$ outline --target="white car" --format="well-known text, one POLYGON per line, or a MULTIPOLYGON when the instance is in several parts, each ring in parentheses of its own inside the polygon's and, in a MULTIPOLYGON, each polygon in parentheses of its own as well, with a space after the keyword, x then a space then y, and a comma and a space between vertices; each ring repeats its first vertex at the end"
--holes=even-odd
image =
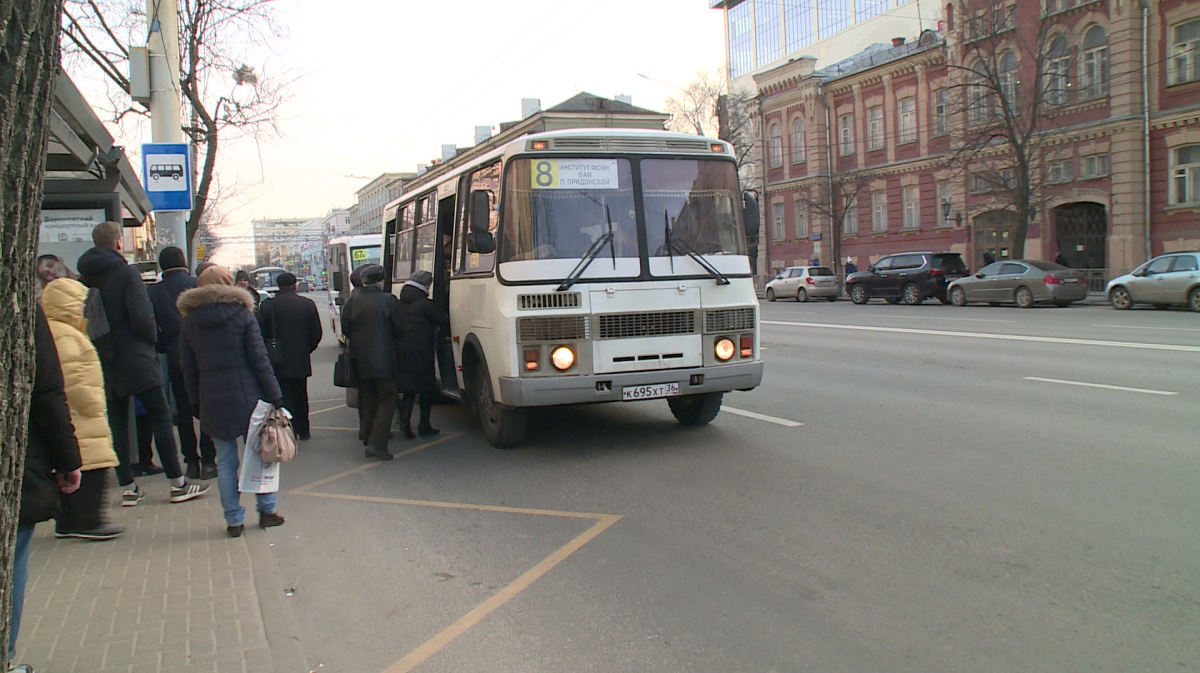
POLYGON ((1131 309, 1135 303, 1147 303, 1159 308, 1165 308, 1171 305, 1184 304, 1194 311, 1200 312, 1200 252, 1189 251, 1170 253, 1152 259, 1126 274, 1113 279, 1107 284, 1106 293, 1111 305, 1117 310, 1131 309))
POLYGON ((783 269, 776 278, 766 284, 766 299, 772 302, 781 297, 791 297, 802 302, 807 301, 811 297, 822 297, 831 302, 836 301, 841 293, 841 285, 837 276, 826 266, 801 266, 783 269))

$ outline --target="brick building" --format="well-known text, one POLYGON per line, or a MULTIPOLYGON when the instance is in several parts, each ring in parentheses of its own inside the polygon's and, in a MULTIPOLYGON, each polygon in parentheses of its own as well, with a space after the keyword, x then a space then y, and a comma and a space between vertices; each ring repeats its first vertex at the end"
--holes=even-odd
POLYGON ((816 259, 840 269, 848 257, 862 268, 888 253, 921 250, 959 251, 972 269, 980 267, 985 250, 999 258, 1054 258, 1061 251, 1074 266, 1112 277, 1162 252, 1200 247, 1200 0, 1151 2, 1145 13, 1146 59, 1142 49, 1143 10, 1131 0, 1018 0, 947 5, 942 23, 946 32, 924 31, 914 43, 898 38, 890 45, 875 45, 849 59, 817 70, 816 59, 803 56, 753 76, 758 92, 762 154, 758 161, 767 168, 763 212, 767 271, 816 259), (1017 250, 1018 184, 1012 173, 1014 155, 1003 142, 980 143, 1004 112, 1008 100, 1016 113, 1036 111, 1036 129, 1030 149, 1025 249, 1017 250), (990 43, 997 92, 979 85, 988 51, 990 43))

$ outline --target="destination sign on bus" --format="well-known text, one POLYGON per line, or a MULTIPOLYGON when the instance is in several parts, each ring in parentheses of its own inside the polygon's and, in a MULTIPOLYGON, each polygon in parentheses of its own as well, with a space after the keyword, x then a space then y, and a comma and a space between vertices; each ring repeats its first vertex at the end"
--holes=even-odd
POLYGON ((598 189, 615 190, 619 188, 618 160, 598 159, 541 159, 531 163, 531 181, 534 189, 598 189))

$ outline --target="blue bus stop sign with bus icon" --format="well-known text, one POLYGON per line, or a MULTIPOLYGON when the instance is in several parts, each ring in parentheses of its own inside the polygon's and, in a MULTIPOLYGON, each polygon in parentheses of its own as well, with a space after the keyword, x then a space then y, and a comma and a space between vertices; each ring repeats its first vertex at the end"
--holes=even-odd
POLYGON ((192 171, 189 148, 186 143, 156 143, 142 145, 143 173, 143 184, 154 211, 190 211, 193 207, 192 171))

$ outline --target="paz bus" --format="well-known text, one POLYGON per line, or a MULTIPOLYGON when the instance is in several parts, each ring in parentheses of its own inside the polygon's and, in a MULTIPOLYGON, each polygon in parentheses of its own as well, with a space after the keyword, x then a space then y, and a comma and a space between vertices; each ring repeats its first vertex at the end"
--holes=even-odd
POLYGON ((758 234, 758 205, 754 195, 741 193, 732 146, 720 140, 656 130, 585 128, 529 134, 506 142, 502 137, 439 165, 405 186, 407 192, 384 210, 384 262, 394 294, 415 270, 432 271, 431 297, 449 319, 437 339, 437 374, 442 393, 472 406, 490 443, 504 449, 522 442, 529 408, 583 403, 664 400, 680 424, 702 425, 717 417, 725 392, 754 389, 762 380, 757 303, 746 240, 758 234))
POLYGON ((329 312, 333 331, 340 342, 344 342, 345 338, 341 330, 340 311, 345 302, 350 296, 352 289, 349 278, 354 269, 369 264, 380 264, 382 257, 382 237, 378 234, 334 237, 326 245, 325 272, 328 289, 329 312))

